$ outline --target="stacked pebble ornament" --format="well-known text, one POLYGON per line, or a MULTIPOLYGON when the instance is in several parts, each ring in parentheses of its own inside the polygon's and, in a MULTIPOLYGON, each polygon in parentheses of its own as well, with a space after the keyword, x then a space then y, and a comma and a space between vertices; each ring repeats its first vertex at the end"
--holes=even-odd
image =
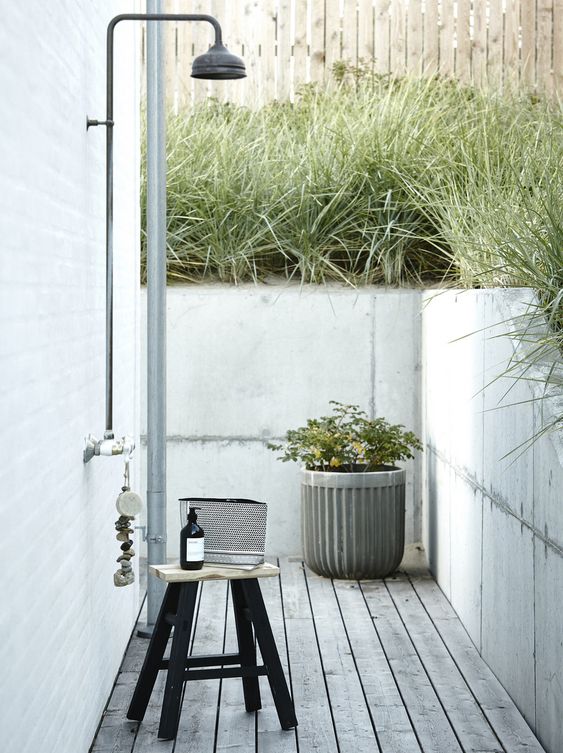
POLYGON ((141 511, 142 505, 141 499, 138 494, 130 491, 129 487, 124 486, 116 501, 116 507, 120 515, 118 519, 115 523, 115 527, 117 531, 116 539, 121 542, 121 553, 117 560, 121 568, 114 573, 114 584, 118 587, 129 585, 134 583, 135 577, 131 562, 132 558, 135 554, 131 537, 133 530, 131 523, 136 515, 141 511))

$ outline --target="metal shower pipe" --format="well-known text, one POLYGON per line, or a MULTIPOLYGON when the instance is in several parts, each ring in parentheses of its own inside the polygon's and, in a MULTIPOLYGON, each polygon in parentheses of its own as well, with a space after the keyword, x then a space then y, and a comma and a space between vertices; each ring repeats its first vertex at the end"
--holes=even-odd
POLYGON ((220 25, 214 17, 203 14, 172 14, 150 13, 146 14, 119 14, 109 22, 107 30, 106 58, 106 120, 87 119, 87 128, 94 126, 106 126, 106 349, 105 420, 104 439, 114 439, 113 424, 113 267, 113 148, 114 104, 114 28, 122 21, 203 21, 212 25, 215 33, 215 44, 222 45, 222 33, 220 25))

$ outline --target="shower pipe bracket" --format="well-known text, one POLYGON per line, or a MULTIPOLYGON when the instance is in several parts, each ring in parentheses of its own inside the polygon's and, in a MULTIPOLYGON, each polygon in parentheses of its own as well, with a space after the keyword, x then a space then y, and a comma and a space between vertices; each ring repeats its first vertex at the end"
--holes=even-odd
POLYGON ((115 123, 111 120, 102 120, 92 119, 87 116, 86 123, 86 127, 87 131, 90 127, 104 126, 108 127, 112 127, 115 123))
POLYGON ((147 532, 147 526, 143 525, 144 526, 135 526, 134 529, 142 532, 142 540, 143 542, 147 541, 153 543, 167 543, 167 535, 153 535, 147 532))
POLYGON ((98 440, 90 433, 85 439, 85 446, 83 454, 83 459, 84 463, 88 463, 94 456, 108 456, 123 455, 128 462, 131 458, 136 445, 132 436, 127 435, 118 440, 111 437, 104 437, 104 439, 98 440))

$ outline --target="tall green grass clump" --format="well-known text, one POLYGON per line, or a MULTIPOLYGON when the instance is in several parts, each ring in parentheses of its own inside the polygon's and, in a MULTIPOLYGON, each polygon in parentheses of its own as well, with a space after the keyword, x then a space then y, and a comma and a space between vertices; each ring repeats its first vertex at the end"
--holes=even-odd
POLYGON ((530 284, 529 275, 539 273, 554 286, 561 249, 549 260, 540 246, 532 271, 517 252, 514 239, 524 218, 525 233, 543 245, 550 220, 544 199, 560 193, 563 145, 560 110, 523 95, 500 95, 468 89, 452 81, 356 78, 353 86, 343 84, 324 91, 306 87, 295 104, 273 103, 255 111, 214 102, 168 118, 168 272, 170 281, 218 280, 235 283, 279 276, 317 283, 336 281, 352 284, 424 284, 447 281, 473 286, 530 284))

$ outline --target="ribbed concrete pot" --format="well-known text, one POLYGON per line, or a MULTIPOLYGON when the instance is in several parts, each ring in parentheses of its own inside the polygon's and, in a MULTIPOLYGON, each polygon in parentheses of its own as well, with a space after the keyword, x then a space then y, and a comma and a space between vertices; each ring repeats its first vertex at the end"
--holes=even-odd
POLYGON ((327 577, 350 579, 372 579, 385 577, 397 569, 403 556, 405 523, 405 470, 388 466, 389 470, 365 473, 333 473, 302 470, 301 496, 302 535, 305 561, 314 572, 327 577))

